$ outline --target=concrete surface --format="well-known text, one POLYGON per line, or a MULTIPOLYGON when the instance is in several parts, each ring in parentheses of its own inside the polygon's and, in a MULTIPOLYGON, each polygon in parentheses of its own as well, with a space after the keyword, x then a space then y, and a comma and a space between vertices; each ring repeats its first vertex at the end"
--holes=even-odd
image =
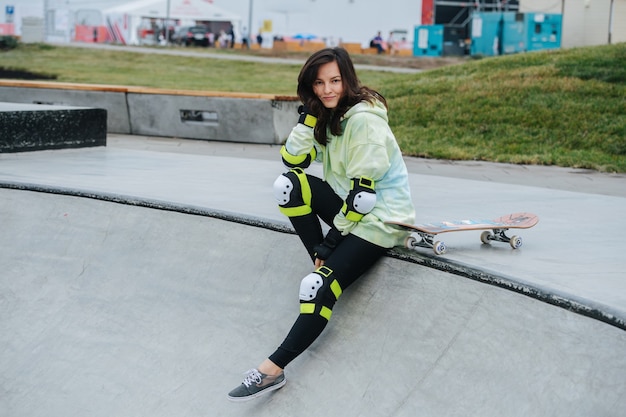
POLYGON ((288 385, 273 395, 245 404, 230 404, 224 395, 241 381, 241 373, 257 364, 279 344, 298 313, 298 282, 311 269, 303 249, 275 207, 270 184, 282 170, 277 146, 201 142, 109 135, 108 147, 0 155, 0 266, 0 415, 39 416, 297 415, 301 413, 337 416, 621 416, 626 408, 626 292, 623 242, 626 177, 575 170, 476 163, 447 163, 407 158, 418 219, 428 222, 447 218, 494 217, 513 211, 537 212, 541 223, 521 233, 526 243, 519 251, 502 244, 481 245, 476 232, 445 235, 450 252, 438 258, 425 249, 414 253, 397 249, 343 296, 324 335, 287 369, 288 385), (27 191, 56 191, 67 195, 27 191))

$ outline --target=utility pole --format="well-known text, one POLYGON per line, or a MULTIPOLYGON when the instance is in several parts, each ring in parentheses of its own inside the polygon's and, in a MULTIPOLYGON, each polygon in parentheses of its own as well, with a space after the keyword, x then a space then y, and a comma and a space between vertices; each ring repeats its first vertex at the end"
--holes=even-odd
POLYGON ((613 24, 614 4, 614 0, 611 0, 610 4, 609 19, 609 24, 608 43, 609 45, 612 44, 612 38, 613 24))
POLYGON ((48 0, 44 0, 43 6, 44 8, 44 16, 43 20, 44 24, 44 41, 46 41, 48 36, 49 27, 48 18, 49 2, 48 0))
POLYGON ((170 19, 170 0, 167 0, 166 11, 166 19, 165 24, 166 28, 165 33, 165 45, 169 47, 170 31, 169 21, 170 19))
POLYGON ((248 34, 248 45, 251 46, 252 32, 252 24, 253 4, 253 0, 249 0, 249 7, 248 26, 247 30, 248 34))

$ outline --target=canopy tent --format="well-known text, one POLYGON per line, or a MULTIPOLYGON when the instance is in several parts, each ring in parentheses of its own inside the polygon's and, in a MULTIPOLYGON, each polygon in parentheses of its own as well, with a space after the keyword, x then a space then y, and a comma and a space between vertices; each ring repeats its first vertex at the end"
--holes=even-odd
POLYGON ((170 0, 169 14, 167 8, 168 4, 168 0, 140 0, 108 9, 104 11, 104 15, 115 14, 120 14, 150 18, 166 19, 166 18, 183 20, 236 22, 241 20, 240 16, 220 8, 205 0, 170 0))
POLYGON ((236 28, 240 27, 241 19, 239 15, 220 8, 205 0, 139 0, 107 9, 103 11, 109 36, 112 40, 125 44, 135 44, 148 43, 147 39, 154 41, 154 35, 146 36, 142 26, 148 21, 160 20, 163 27, 166 20, 177 21, 181 24, 189 24, 213 22, 222 22, 225 26, 227 21, 236 28))

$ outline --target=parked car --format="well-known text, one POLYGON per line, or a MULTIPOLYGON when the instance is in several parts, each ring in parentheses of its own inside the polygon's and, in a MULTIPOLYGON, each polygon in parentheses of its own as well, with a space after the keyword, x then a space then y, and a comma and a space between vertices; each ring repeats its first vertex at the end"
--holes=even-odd
POLYGON ((204 26, 192 26, 190 27, 180 27, 174 34, 172 38, 173 42, 179 45, 190 46, 190 45, 207 47, 208 46, 212 46, 214 35, 210 32, 208 27, 204 26))

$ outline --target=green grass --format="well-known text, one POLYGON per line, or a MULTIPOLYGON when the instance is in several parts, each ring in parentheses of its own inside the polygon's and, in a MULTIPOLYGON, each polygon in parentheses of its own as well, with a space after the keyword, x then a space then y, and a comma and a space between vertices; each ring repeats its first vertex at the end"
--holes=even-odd
POLYGON ((58 75, 56 81, 97 84, 138 86, 192 90, 268 93, 294 95, 293 81, 300 70, 296 65, 270 65, 226 60, 171 56, 102 50, 60 47, 40 44, 41 45, 21 45, 16 49, 0 54, 0 67, 27 69, 34 72, 58 75))
MULTIPOLYGON (((454 160, 477 160, 584 168, 607 172, 626 172, 626 44, 530 53, 476 60, 416 74, 400 74, 372 71, 358 71, 362 82, 380 91, 388 100, 390 107, 390 124, 405 155, 454 160)), ((0 67, 20 69, 57 76, 57 81, 103 84, 129 85, 196 90, 240 91, 294 96, 299 65, 265 64, 203 58, 181 57, 41 45, 21 45, 16 49, 0 52, 0 67)))
POLYGON ((407 154, 434 158, 476 160, 589 168, 607 172, 626 172, 626 44, 611 46, 526 54, 475 61, 464 65, 435 70, 410 79, 399 80, 386 86, 385 92, 392 103, 391 121, 402 148, 407 154))

